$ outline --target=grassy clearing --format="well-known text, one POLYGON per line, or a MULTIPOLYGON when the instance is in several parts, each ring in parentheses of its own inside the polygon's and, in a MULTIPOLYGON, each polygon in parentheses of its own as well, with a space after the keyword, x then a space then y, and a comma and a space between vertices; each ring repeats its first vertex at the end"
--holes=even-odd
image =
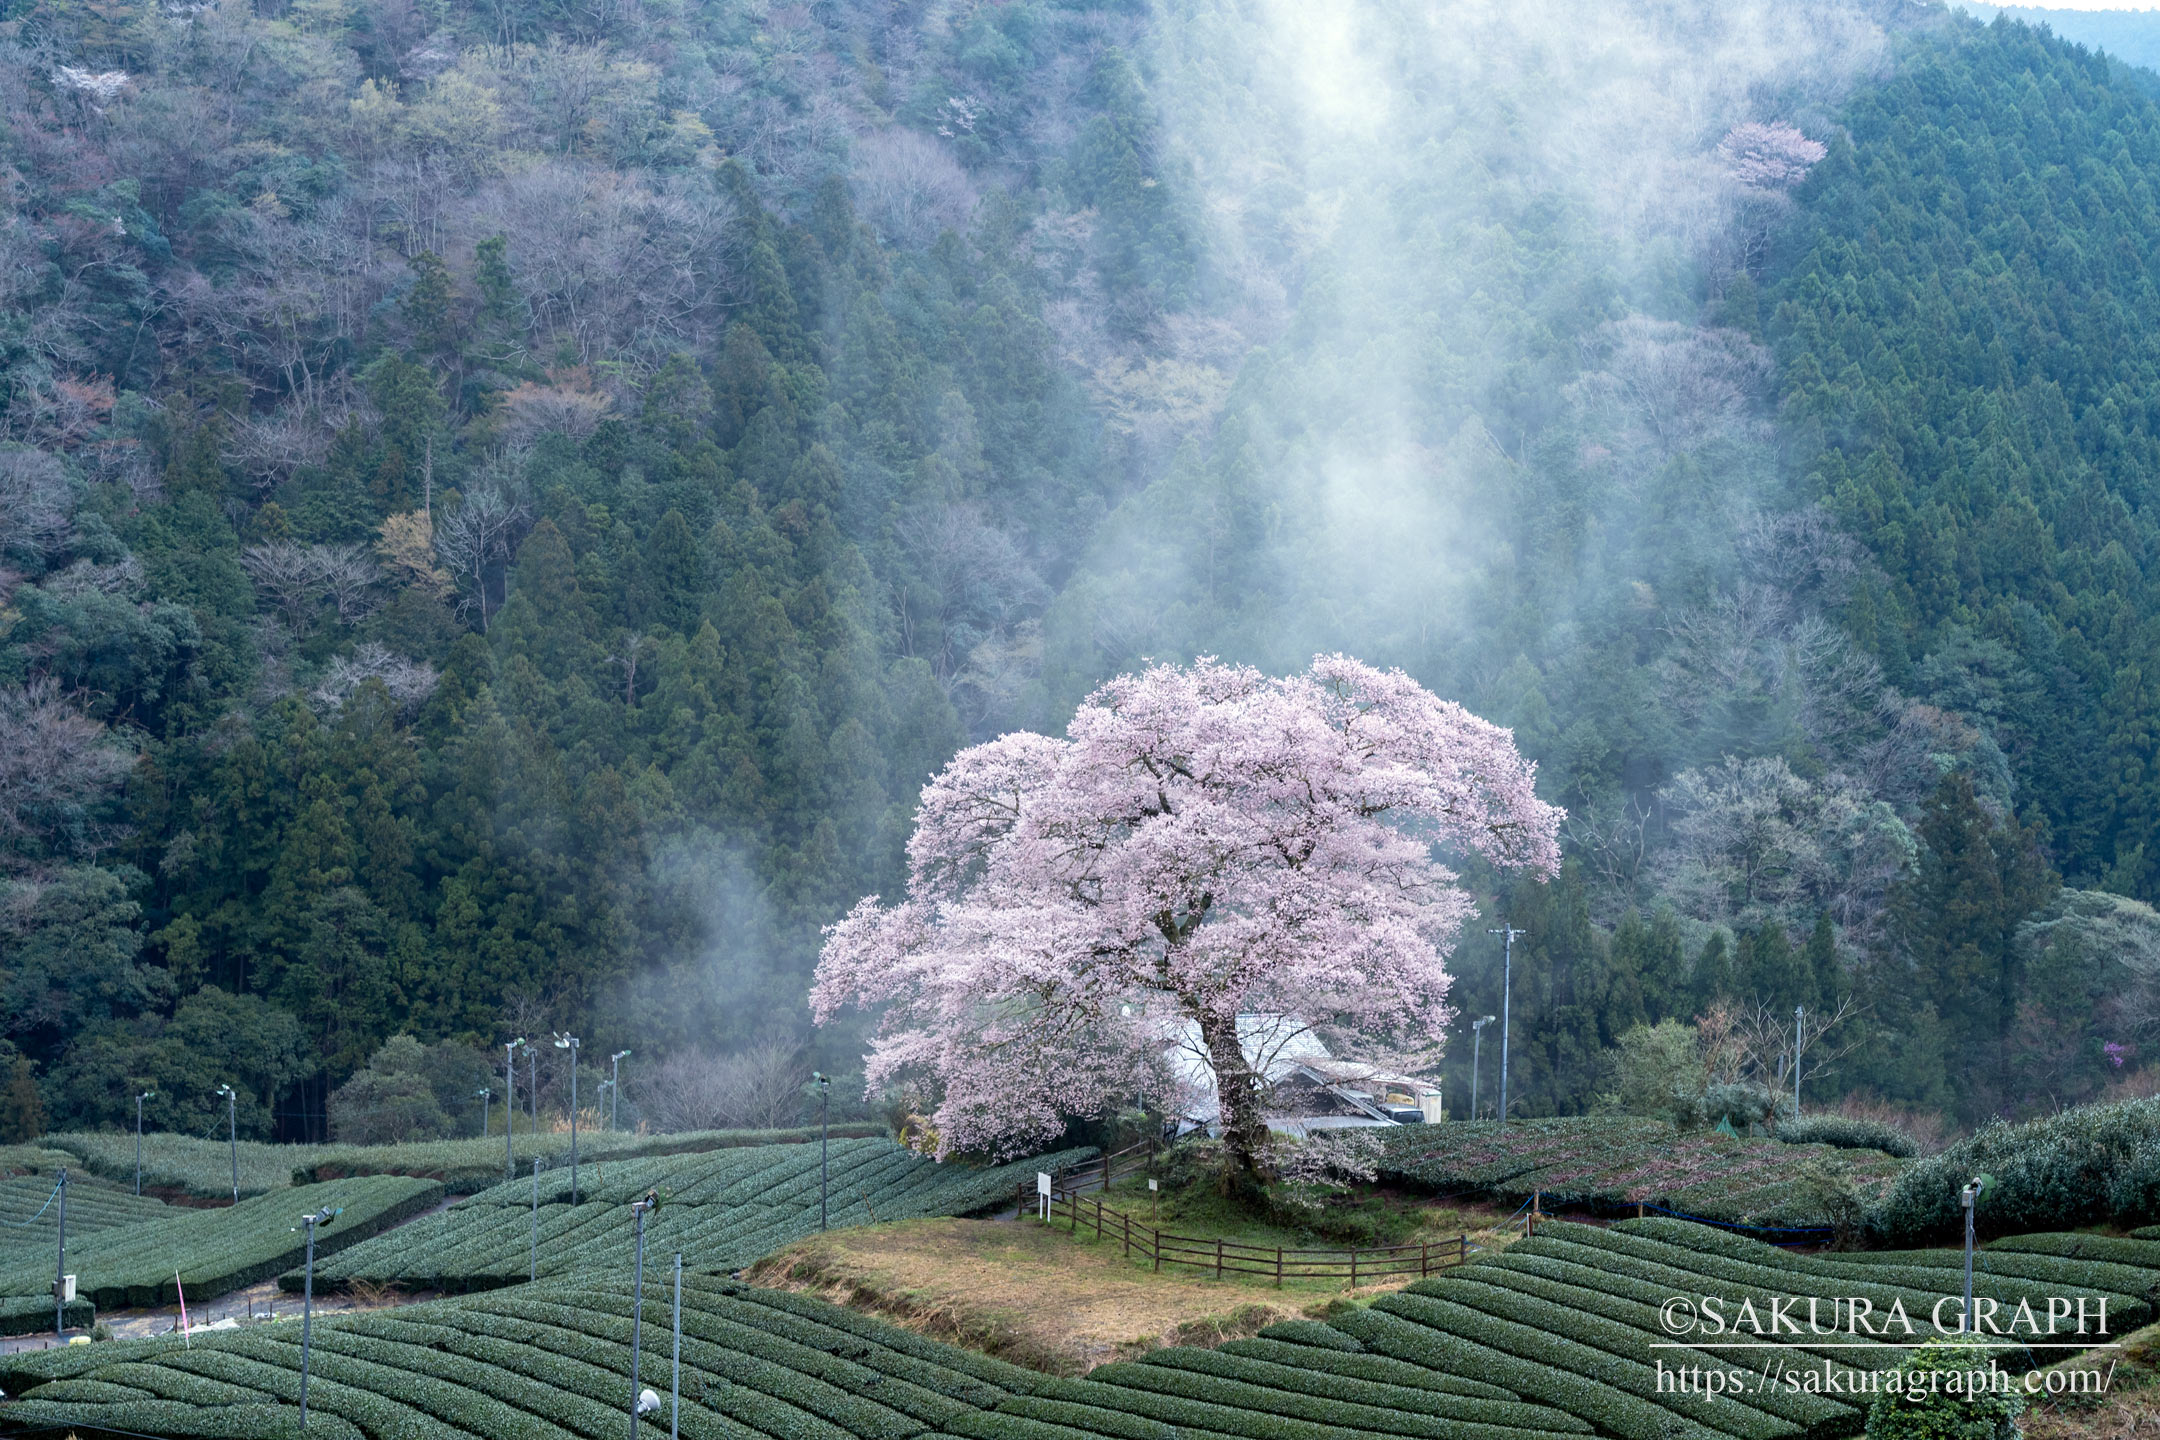
POLYGON ((1199 1276, 1156 1275, 1123 1260, 1116 1244, 1072 1237, 1033 1221, 932 1219, 860 1228, 805 1240, 759 1263, 745 1276, 756 1283, 803 1292, 892 1320, 926 1335, 1050 1374, 1071 1375, 1168 1344, 1207 1346, 1251 1334, 1274 1322, 1323 1311, 1344 1297, 1339 1284, 1323 1296, 1296 1289, 1285 1292, 1199 1276))

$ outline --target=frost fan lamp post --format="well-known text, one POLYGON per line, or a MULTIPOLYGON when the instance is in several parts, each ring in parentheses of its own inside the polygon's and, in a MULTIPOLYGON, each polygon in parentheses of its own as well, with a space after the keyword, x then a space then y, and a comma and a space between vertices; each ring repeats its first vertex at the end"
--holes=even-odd
POLYGON ((506 1167, 505 1176, 506 1180, 514 1178, 515 1168, 513 1135, 515 1110, 515 1056, 518 1048, 526 1043, 522 1036, 506 1043, 506 1167))
POLYGON ((820 1232, 828 1229, 828 1215, 827 1200, 829 1181, 829 1097, 830 1077, 820 1072, 813 1071, 813 1080, 819 1092, 821 1108, 821 1176, 820 1205, 820 1232))
POLYGON ((611 1054, 610 1106, 609 1127, 611 1131, 619 1128, 619 1102, 620 1088, 619 1071, 620 1061, 631 1056, 632 1050, 626 1049, 611 1054))
POLYGON ((483 1139, 490 1135, 490 1117, 492 1092, 491 1088, 484 1087, 475 1092, 477 1097, 483 1100, 483 1139))
POLYGON ((1474 1042, 1473 1047, 1473 1079, 1469 1120, 1475 1122, 1478 1117, 1478 1098, 1481 1055, 1482 1029, 1494 1022, 1496 1016, 1486 1015, 1472 1022, 1474 1042))
POLYGON ((326 1206, 318 1211, 302 1217, 301 1224, 306 1233, 306 1243, 302 1343, 302 1364, 299 1395, 300 1423, 304 1428, 307 1421, 307 1395, 311 1353, 312 1275, 315 1253, 315 1241, 318 1228, 328 1223, 342 1211, 326 1206))
POLYGON ((578 1167, 578 1138, 577 1071, 580 1039, 565 1032, 555 1035, 555 1048, 568 1050, 571 1082, 570 1113, 572 1187, 571 1201, 575 1205, 579 1200, 578 1167))
MULTIPOLYGON (((659 1207, 660 1199, 657 1190, 649 1190, 643 1198, 634 1202, 631 1207, 635 1223, 635 1257, 630 1387, 632 1402, 629 1424, 630 1440, 637 1440, 639 1417, 647 1411, 646 1396, 639 1385, 640 1373, 643 1291, 643 1271, 645 1248, 645 1225, 647 1216, 659 1207)), ((657 1408, 657 1396, 652 1396, 652 1408, 657 1408)))
POLYGON ((148 1099, 155 1098, 155 1091, 146 1091, 138 1094, 135 1100, 137 1111, 137 1122, 135 1152, 135 1182, 134 1193, 139 1198, 141 1194, 143 1116, 143 1106, 148 1099))
POLYGON ((1975 1210, 1977 1202, 1986 1184, 1986 1177, 1975 1177, 1961 1189, 1960 1197, 1964 1214, 1964 1259, 1962 1333, 1969 1335, 1973 1333, 1975 1323, 1972 1274, 1975 1237, 1975 1210))
POLYGON ((1504 936, 1504 965, 1501 1058, 1499 1120, 1503 1129, 1507 1123, 1509 1098, 1509 1007, 1511 996, 1511 959, 1513 939, 1526 932, 1515 927, 1501 927, 1488 932, 1504 936))
POLYGON ((232 1195, 235 1205, 239 1200, 237 1169, 236 1104, 236 1092, 229 1084, 220 1086, 216 1092, 228 1099, 229 1143, 231 1162, 232 1195))

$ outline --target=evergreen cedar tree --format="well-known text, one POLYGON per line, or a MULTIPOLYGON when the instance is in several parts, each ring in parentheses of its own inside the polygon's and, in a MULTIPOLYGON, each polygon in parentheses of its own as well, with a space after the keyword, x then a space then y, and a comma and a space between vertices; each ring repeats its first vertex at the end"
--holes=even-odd
POLYGON ((1063 739, 1019 732, 964 750, 926 787, 909 851, 907 898, 888 909, 869 896, 829 931, 811 999, 821 1021, 850 1003, 888 1007, 866 1067, 872 1093, 915 1071, 933 1077, 943 1096, 934 1122, 943 1148, 1017 1154, 1055 1139, 1069 1115, 1092 1113, 1133 1094, 1164 1095, 1165 1041, 1185 1022, 1195 1025, 1215 1073, 1225 1144, 1246 1179, 1255 1179, 1266 1130, 1236 1021, 1241 1012, 1283 1012, 1427 1045, 1441 1041, 1450 1014, 1444 959, 1473 904, 1434 847, 1471 850, 1496 866, 1548 877, 1557 871, 1559 810, 1535 797, 1534 772, 1505 731, 1435 697, 1406 676, 1337 655, 1317 658, 1306 673, 1282 679, 1205 659, 1186 669, 1165 664, 1107 682, 1082 704, 1063 739))

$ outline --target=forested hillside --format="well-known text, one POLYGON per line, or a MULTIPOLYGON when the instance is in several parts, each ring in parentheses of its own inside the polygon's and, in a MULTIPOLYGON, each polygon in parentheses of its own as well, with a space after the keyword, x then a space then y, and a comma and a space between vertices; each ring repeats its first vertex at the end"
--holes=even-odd
MULTIPOLYGON (((1733 1007, 1854 1009, 1817 1053, 1848 1052, 1809 1085, 1979 1118, 2093 1094, 2160 1040, 2160 789, 2153 519, 2160 113, 2130 70, 2025 29, 1902 4, 1503 6, 1032 3, 464 5, 457 0, 13 0, 1 14, 0 367, 0 1021, 15 1069, 9 1124, 118 1125, 153 1088, 165 1127, 206 1129, 223 1081, 242 1088, 242 1134, 321 1138, 327 1098, 394 1034, 489 1044, 562 1026, 646 1058, 810 1034, 802 1000, 821 925, 896 879, 917 788, 960 744, 1020 726, 1057 730, 1089 687, 1145 658, 1216 654, 1285 672, 1326 648, 1397 666, 1514 730, 1569 819, 1567 870, 1551 885, 1487 889, 1515 925, 1515 1098, 1531 1113, 1578 1113, 1614 1087, 1611 1056, 1632 1027, 1733 1007)), ((1456 958, 1466 1013, 1498 1012, 1498 955, 1477 925, 1456 958)), ((855 1066, 859 1033, 814 1038, 826 1069, 855 1066)))

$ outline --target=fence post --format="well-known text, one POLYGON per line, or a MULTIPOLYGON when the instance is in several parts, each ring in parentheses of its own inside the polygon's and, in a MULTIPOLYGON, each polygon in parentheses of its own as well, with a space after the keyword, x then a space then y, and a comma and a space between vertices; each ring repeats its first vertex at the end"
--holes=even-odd
POLYGON ((1123 1254, 1125 1258, 1129 1258, 1131 1241, 1131 1223, 1129 1215, 1121 1215, 1121 1219, 1123 1231, 1123 1254))
POLYGON ((1638 1201, 1637 1206, 1637 1214, 1636 1218, 1640 1219, 1645 1218, 1645 1203, 1638 1201))
POLYGON ((1216 1250, 1215 1265, 1215 1278, 1221 1279, 1223 1271, 1224 1240, 1219 1236, 1215 1245, 1216 1250))
POLYGON ((1110 1153, 1104 1152, 1102 1159, 1102 1178, 1101 1189, 1103 1197, 1107 1197, 1111 1182, 1112 1163, 1110 1153))
POLYGON ((1281 1288, 1283 1280, 1284 1262, 1284 1253, 1282 1247, 1278 1246, 1276 1250, 1275 1283, 1276 1288, 1281 1288))
POLYGON ((1429 1276, 1429 1241, 1421 1242, 1420 1269, 1421 1278, 1429 1276))
POLYGON ((1358 1268, 1359 1252, 1354 1246, 1350 1252, 1350 1288, 1354 1291, 1358 1282, 1358 1268))

